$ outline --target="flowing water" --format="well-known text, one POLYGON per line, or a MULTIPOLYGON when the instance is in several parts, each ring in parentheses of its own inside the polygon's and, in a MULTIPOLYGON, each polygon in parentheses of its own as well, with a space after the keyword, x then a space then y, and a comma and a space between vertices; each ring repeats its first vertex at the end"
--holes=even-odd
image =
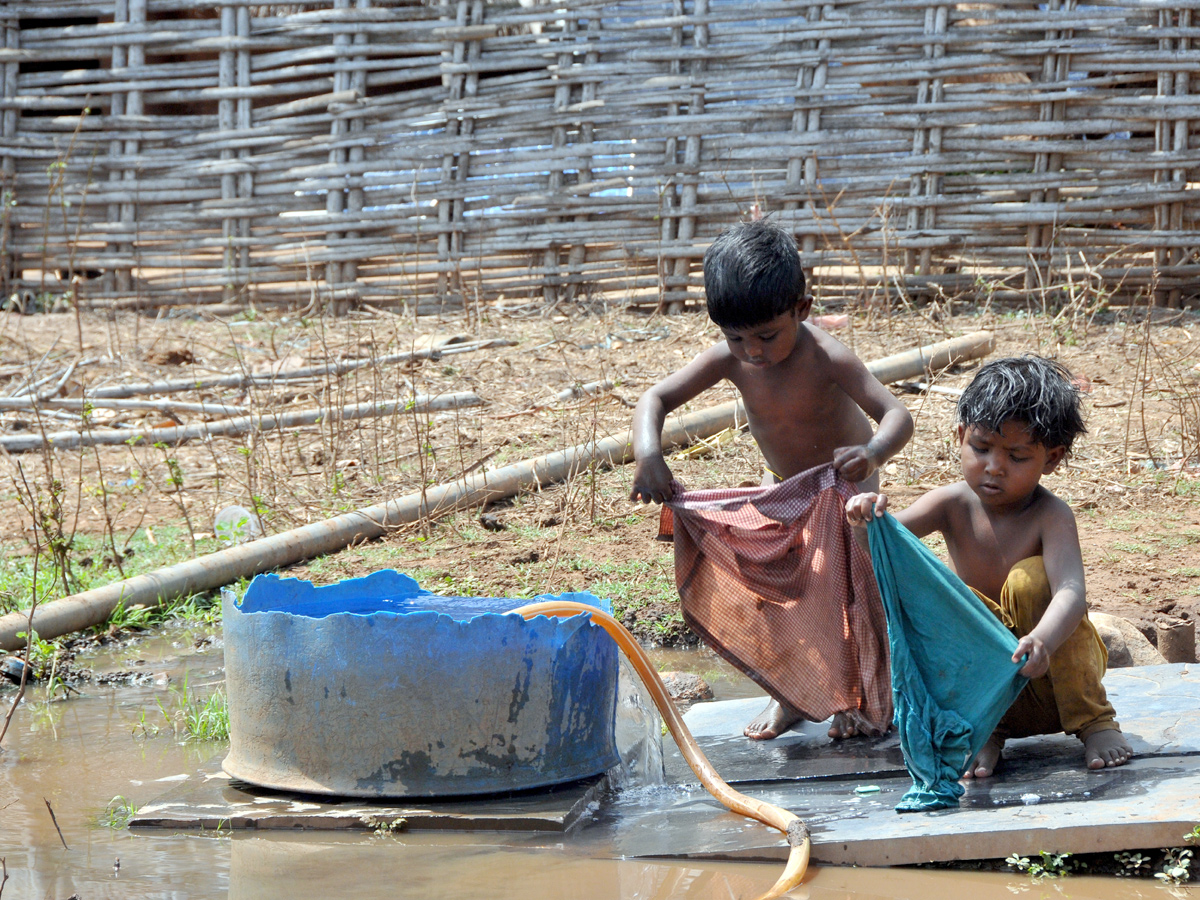
MULTIPOLYGON (((104 824, 128 805, 147 805, 221 751, 223 745, 187 742, 175 736, 162 710, 171 711, 183 682, 203 696, 222 680, 220 650, 192 651, 192 634, 182 632, 91 659, 97 671, 132 668, 157 676, 157 682, 138 687, 88 687, 82 697, 46 703, 43 687, 34 687, 16 714, 0 755, 0 858, 8 878, 0 887, 0 900, 139 900, 145 898, 188 898, 192 900, 326 900, 331 897, 378 898, 488 898, 492 900, 644 900, 679 897, 716 900, 756 896, 775 882, 781 863, 614 859, 605 829, 581 829, 567 835, 404 833, 379 837, 368 832, 212 833, 130 830, 104 824)), ((909 869, 814 868, 805 884, 790 896, 821 900, 1002 900, 1016 895, 1094 900, 1188 896, 1186 889, 1170 889, 1152 882, 1079 877, 1035 882, 1026 876, 909 869)), ((758 694, 759 690, 707 653, 661 653, 663 667, 701 672, 712 684, 719 700, 758 694)), ((655 766, 653 755, 626 774, 635 781, 655 766)), ((6 712, 14 692, 0 692, 0 713, 6 712)), ((649 715, 632 700, 634 717, 649 715)))

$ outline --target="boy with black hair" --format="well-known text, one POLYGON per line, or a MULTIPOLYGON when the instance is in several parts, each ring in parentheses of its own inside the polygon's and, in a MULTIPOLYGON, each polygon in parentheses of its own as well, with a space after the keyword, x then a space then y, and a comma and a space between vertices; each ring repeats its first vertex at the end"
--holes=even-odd
MULTIPOLYGON (((957 430, 963 481, 928 492, 895 517, 919 538, 937 530, 944 536, 952 568, 1018 639, 1012 663, 1025 662, 1019 673, 1031 679, 964 774, 968 777, 986 777, 995 772, 1006 738, 1065 731, 1081 739, 1088 769, 1124 765, 1133 751, 1120 730, 1101 681, 1108 655, 1086 612, 1084 568, 1074 515, 1069 505, 1039 483, 1042 476, 1053 472, 1085 429, 1078 391, 1062 364, 1035 356, 1001 359, 983 366, 959 400, 957 430)), ((870 516, 882 516, 887 506, 886 495, 863 492, 846 503, 846 517, 863 543, 870 516)))
POLYGON ((829 734, 836 739, 888 728, 891 714, 885 627, 868 559, 841 560, 842 570, 825 572, 805 563, 860 553, 844 523, 842 509, 855 484, 873 489, 878 485, 877 469, 905 445, 914 430, 911 415, 846 346, 806 321, 812 305, 793 236, 775 224, 762 220, 736 225, 722 233, 703 256, 707 310, 726 338, 642 394, 633 417, 633 447, 637 461, 630 499, 671 504, 675 514, 677 575, 685 620, 719 652, 761 684, 774 700, 744 731, 751 739, 772 739, 803 718, 817 721, 835 715, 829 734), (775 503, 785 510, 769 525, 795 530, 766 586, 737 581, 750 567, 734 562, 717 573, 718 558, 731 547, 712 548, 713 527, 685 501, 710 491, 680 496, 662 452, 661 435, 666 415, 724 379, 739 389, 751 432, 765 459, 764 488, 729 490, 712 499, 758 515, 775 503), (834 517, 809 518, 813 498, 827 489, 837 492, 834 517), (839 582, 832 592, 807 590, 810 576, 839 582), (829 634, 802 647, 790 645, 815 633, 817 618, 829 634), (830 595, 837 608, 822 608, 824 600, 800 596, 806 591, 830 595), (794 477, 823 466, 817 481, 796 482, 794 477), (849 549, 821 552, 815 543, 834 544, 843 540, 849 549), (795 692, 797 678, 810 682, 813 689, 795 692), (783 495, 766 486, 788 483, 783 495), (887 696, 878 697, 880 671, 887 696), (841 685, 820 684, 826 674, 841 685))

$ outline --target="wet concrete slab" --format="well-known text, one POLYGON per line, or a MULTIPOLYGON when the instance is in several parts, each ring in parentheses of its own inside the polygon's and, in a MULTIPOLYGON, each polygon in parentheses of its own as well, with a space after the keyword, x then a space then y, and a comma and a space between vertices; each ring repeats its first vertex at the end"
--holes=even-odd
POLYGON ((365 801, 360 798, 337 799, 257 788, 232 778, 222 770, 219 756, 155 801, 139 809, 129 823, 131 828, 168 828, 174 830, 282 830, 307 829, 320 830, 373 829, 403 820, 401 829, 470 831, 561 832, 570 829, 591 805, 594 809, 605 777, 601 776, 546 790, 515 792, 507 795, 430 801, 423 798, 407 802, 396 800, 365 801))
MULTIPOLYGON (((715 768, 745 793, 800 814, 813 831, 813 860, 835 864, 886 865, 1003 857, 1015 851, 1028 856, 1044 850, 1079 853, 1176 846, 1200 819, 1200 666, 1184 664, 1114 670, 1104 681, 1137 758, 1124 767, 1091 772, 1083 767, 1081 743, 1065 734, 1010 741, 1003 769, 991 779, 967 782, 967 791, 958 809, 899 814, 893 808, 910 785, 895 736, 853 739, 836 744, 825 735, 826 726, 808 723, 774 741, 758 743, 742 738, 741 729, 763 707, 762 699, 697 705, 684 717, 715 768)), ((616 851, 630 857, 785 858, 788 847, 775 831, 726 812, 701 789, 677 753, 668 753, 668 775, 680 785, 649 804, 636 796, 620 796, 611 812, 616 851)))

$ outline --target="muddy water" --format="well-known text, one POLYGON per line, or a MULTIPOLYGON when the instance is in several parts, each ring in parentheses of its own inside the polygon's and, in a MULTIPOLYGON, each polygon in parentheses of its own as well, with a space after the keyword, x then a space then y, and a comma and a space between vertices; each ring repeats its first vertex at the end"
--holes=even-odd
MULTIPOLYGON (((113 797, 141 806, 151 802, 224 748, 175 739, 159 708, 173 702, 167 684, 115 689, 93 688, 71 701, 46 703, 39 688, 18 711, 0 754, 0 851, 9 879, 0 889, 0 900, 109 900, 168 898, 249 900, 357 897, 625 900, 682 897, 717 900, 755 896, 774 882, 781 864, 614 859, 602 833, 561 836, 407 834, 379 837, 366 833, 188 833, 110 828, 101 823, 113 797), (62 838, 57 833, 46 802, 52 807, 62 838)), ((1169 891, 1151 882, 1081 878, 1036 884, 1026 877, 941 871, 820 868, 791 896, 822 900, 959 900, 1006 900, 1014 895, 1099 900, 1171 897, 1169 891)), ((183 633, 93 661, 98 671, 133 667, 168 677, 177 688, 185 679, 195 689, 221 681, 220 651, 190 652, 191 635, 183 633)), ((750 696, 759 692, 708 654, 663 654, 660 666, 703 673, 720 699, 750 696)), ((11 692, 0 695, 0 705, 6 712, 11 692)))

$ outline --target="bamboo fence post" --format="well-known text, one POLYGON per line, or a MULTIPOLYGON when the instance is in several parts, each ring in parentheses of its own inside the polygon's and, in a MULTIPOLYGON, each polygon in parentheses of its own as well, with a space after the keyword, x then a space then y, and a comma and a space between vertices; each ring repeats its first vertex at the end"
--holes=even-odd
MULTIPOLYGON (((670 295, 673 284, 673 270, 668 276, 668 264, 662 253, 662 246, 674 244, 678 233, 678 221, 676 210, 679 201, 678 168, 678 135, 673 129, 664 135, 664 169, 662 175, 663 180, 659 185, 658 214, 660 218, 659 251, 657 262, 658 292, 657 310, 664 313, 669 312, 671 307, 670 295)), ((684 14, 684 0, 672 0, 670 55, 668 70, 670 76, 666 109, 667 116, 673 120, 678 117, 680 109, 678 86, 682 69, 683 28, 680 23, 684 14)))
MULTIPOLYGON (((680 217, 676 229, 676 240, 681 244, 692 241, 696 234, 698 182, 701 177, 701 137, 699 133, 689 133, 685 141, 683 166, 684 171, 681 177, 680 217)), ((703 116, 705 109, 705 62, 703 56, 708 47, 709 30, 706 20, 708 13, 708 0, 693 0, 693 46, 698 52, 690 62, 690 94, 687 107, 689 116, 703 116)), ((690 294, 688 286, 691 256, 680 255, 675 260, 673 290, 668 292, 668 313, 681 313, 690 294)))
MULTIPOLYGON (((458 155, 454 175, 455 188, 452 205, 450 244, 452 292, 460 299, 465 310, 465 289, 461 275, 461 261, 465 253, 466 223, 467 183, 471 168, 471 140, 475 133, 475 120, 472 116, 463 115, 459 135, 467 139, 467 147, 458 155)), ((462 83, 462 96, 469 103, 477 96, 479 81, 478 66, 482 57, 482 41, 476 37, 467 44, 466 57, 469 69, 462 83)), ((485 17, 484 0, 473 0, 470 13, 470 22, 476 26, 483 26, 485 17)))
MULTIPOLYGON (((916 101, 918 127, 914 130, 912 151, 914 157, 940 157, 942 150, 942 127, 928 124, 925 109, 935 114, 944 97, 944 85, 941 76, 920 79, 916 101)), ((923 164, 921 172, 916 172, 910 177, 908 227, 909 232, 927 232, 936 229, 936 201, 942 190, 942 174, 923 164)), ((945 5, 936 5, 925 9, 925 34, 939 37, 946 35, 949 8, 945 5)), ((936 71, 936 62, 945 58, 945 44, 941 39, 925 43, 923 50, 925 58, 932 63, 931 68, 936 71)), ((926 246, 916 252, 920 274, 926 276, 932 274, 932 248, 926 246)), ((912 271, 911 254, 907 270, 912 271)))
MULTIPOLYGON (((330 292, 330 308, 336 316, 344 315, 351 305, 343 292, 343 285, 347 281, 342 254, 331 253, 325 268, 325 280, 330 292)), ((352 36, 340 28, 336 28, 333 37, 335 66, 331 88, 333 94, 341 94, 350 89, 350 72, 347 64, 352 36)), ((350 119, 344 115, 333 113, 330 124, 330 149, 327 156, 331 171, 345 170, 349 158, 345 139, 349 131, 350 119)), ((330 187, 326 193, 326 212, 329 222, 325 235, 326 244, 332 248, 337 248, 344 234, 339 227, 346 209, 346 194, 343 187, 330 187)), ((350 9, 351 0, 333 0, 333 9, 341 13, 350 9)))
MULTIPOLYGON (((109 167, 108 176, 109 187, 115 189, 124 179, 122 160, 124 143, 118 136, 108 142, 109 167)), ((126 46, 118 43, 111 48, 110 73, 115 80, 120 81, 127 66, 126 46)), ((105 270, 100 286, 105 293, 112 294, 127 287, 124 277, 112 268, 105 270)), ((125 95, 119 91, 113 91, 110 96, 110 116, 114 123, 119 122, 125 115, 125 95)), ((129 0, 114 0, 114 25, 129 24, 129 0)), ((107 221, 115 226, 118 235, 120 234, 121 206, 120 202, 108 202, 107 207, 107 221)), ((119 257, 123 250, 121 242, 109 240, 108 245, 109 253, 119 257)))
MULTIPOLYGON (((352 58, 354 65, 350 75, 349 86, 355 100, 353 109, 356 114, 349 120, 349 133, 355 137, 348 150, 348 158, 351 183, 347 191, 346 204, 347 212, 353 220, 361 218, 364 207, 363 180, 365 176, 365 150, 361 138, 364 132, 364 120, 358 113, 358 103, 367 98, 368 76, 366 52, 370 34, 360 26, 353 35, 352 46, 357 51, 352 58)), ((343 262, 342 277, 345 282, 353 284, 358 281, 358 263, 353 251, 343 262)), ((363 235, 358 229, 350 229, 345 236, 347 241, 354 245, 363 235)), ((371 0, 356 0, 355 9, 365 11, 371 9, 371 0)))
MULTIPOLYGON (((563 42, 564 49, 557 54, 556 62, 559 75, 555 87, 552 105, 555 120, 551 130, 551 142, 552 154, 547 177, 547 192, 552 204, 564 189, 565 167, 562 157, 568 142, 564 116, 570 104, 572 87, 569 80, 560 76, 570 71, 573 60, 573 49, 570 44, 563 42)), ((542 276, 543 298, 546 303, 552 306, 565 299, 566 292, 559 266, 561 243, 561 237, 552 234, 543 253, 542 276)), ((552 232, 560 229, 561 218, 557 216, 548 216, 546 221, 552 232)))
POLYGON ((0 135, 4 139, 0 150, 0 242, 0 304, 8 301, 18 274, 19 249, 15 244, 12 222, 17 188, 16 182, 17 162, 11 150, 17 136, 19 111, 13 102, 18 92, 19 64, 15 56, 20 44, 20 31, 19 18, 7 11, 0 20, 0 26, 3 30, 3 47, 9 53, 0 67, 0 96, 5 102, 0 114, 0 135))
MULTIPOLYGON (((1187 155, 1190 120, 1186 117, 1171 117, 1164 106, 1168 98, 1189 96, 1190 73, 1185 70, 1159 73, 1157 89, 1161 113, 1155 125, 1155 151, 1176 158, 1187 155)), ((1177 39, 1164 38, 1160 45, 1164 50, 1182 55, 1190 49, 1190 39, 1187 35, 1191 21, 1191 9, 1181 8, 1177 10, 1164 9, 1159 11, 1159 26, 1178 31, 1177 39)), ((1175 199, 1155 206, 1155 226, 1156 230, 1179 231, 1184 228, 1184 204, 1175 199)), ((1159 167, 1154 171, 1154 181, 1173 188, 1186 187, 1188 172, 1185 167, 1173 166, 1169 174, 1159 167)), ((1178 247, 1160 246, 1155 252, 1156 264, 1162 269, 1182 262, 1185 253, 1178 247)), ((1181 304, 1182 291, 1174 286, 1158 291, 1155 300, 1161 300, 1167 307, 1178 308, 1181 304)))
MULTIPOLYGON (((443 157, 440 182, 441 196, 437 197, 438 221, 439 230, 437 240, 439 267, 437 281, 438 302, 444 304, 448 294, 459 290, 459 282, 453 270, 456 242, 451 238, 455 228, 455 184, 459 181, 458 170, 466 165, 469 154, 455 148, 453 139, 459 137, 469 129, 462 107, 466 78, 461 70, 468 57, 468 40, 455 39, 448 52, 443 50, 443 58, 448 58, 452 65, 448 71, 444 65, 443 84, 447 91, 442 107, 445 118, 445 130, 448 140, 447 151, 443 157)), ((454 20, 459 35, 465 34, 465 28, 472 19, 472 3, 468 0, 457 0, 454 20)), ((442 2, 442 9, 448 9, 449 2, 442 2)))
MULTIPOLYGON (((139 164, 140 142, 136 137, 124 139, 121 150, 122 184, 135 195, 120 203, 119 211, 120 230, 123 241, 119 251, 128 257, 118 266, 116 278, 117 292, 129 295, 135 294, 133 272, 136 259, 138 242, 138 201, 136 196, 139 179, 139 164)), ((145 66, 144 38, 147 19, 147 0, 127 0, 127 26, 134 34, 125 49, 127 66, 132 70, 145 66)), ((126 92, 124 100, 124 114, 128 121, 127 129, 132 132, 144 114, 143 90, 135 85, 126 92)))
MULTIPOLYGON (((597 82, 596 78, 585 78, 580 86, 579 99, 580 118, 578 122, 580 145, 589 148, 593 146, 595 130, 589 111, 595 106, 597 82)), ((571 243, 568 258, 569 283, 565 295, 567 300, 574 300, 580 292, 584 277, 583 268, 587 258, 587 245, 584 239, 574 238, 571 243)), ((600 56, 597 46, 601 24, 601 18, 593 12, 587 22, 587 49, 584 56, 584 70, 589 72, 598 64, 600 56)), ((590 185, 594 183, 593 156, 589 149, 580 162, 579 181, 590 185)), ((586 232, 586 223, 591 219, 586 211, 575 215, 576 230, 586 232)), ((577 30, 578 24, 576 19, 570 17, 567 28, 571 31, 577 30)))
MULTIPOLYGON (((253 200, 255 188, 253 167, 249 160, 251 148, 239 145, 238 200, 243 214, 237 219, 237 272, 234 291, 250 299, 246 293, 250 280, 251 215, 247 213, 254 208, 253 200)), ((238 42, 237 59, 237 130, 239 139, 248 137, 253 128, 253 100, 250 94, 252 87, 252 63, 249 45, 252 35, 252 11, 249 6, 244 5, 237 7, 236 26, 238 42)))
MULTIPOLYGON (((1057 224, 1036 222, 1027 228, 1028 263, 1026 267, 1024 283, 1026 290, 1033 291, 1042 287, 1050 281, 1057 224)), ((1071 65, 1069 51, 1047 49, 1043 58, 1042 82, 1053 82, 1056 94, 1062 92, 1062 85, 1068 81, 1071 65)), ((1064 157, 1061 150, 1035 153, 1032 173, 1035 177, 1061 171, 1064 157)), ((1039 108, 1039 122, 1061 122, 1066 120, 1067 105, 1065 100, 1041 101, 1039 108)), ((1047 29, 1046 42, 1049 48, 1068 45, 1073 33, 1072 28, 1047 29)), ((1057 204, 1060 191, 1054 186, 1043 190, 1031 191, 1030 204, 1057 204)), ((1052 17, 1056 12, 1064 17, 1075 10, 1076 0, 1050 0, 1046 8, 1052 17)), ((1060 134, 1056 140, 1064 140, 1060 134)))
MULTIPOLYGON (((237 53, 235 41, 237 34, 237 7, 222 4, 219 12, 222 43, 218 58, 218 85, 222 92, 218 105, 218 129, 227 143, 234 138, 237 124, 236 99, 231 95, 237 83, 237 53)), ((233 273, 240 261, 235 247, 240 230, 236 219, 227 212, 237 206, 239 188, 236 167, 230 162, 236 158, 238 152, 229 145, 221 147, 219 154, 223 164, 220 171, 222 205, 226 212, 222 219, 223 267, 228 274, 229 281, 225 287, 223 299, 227 302, 234 300, 233 273)))
MULTIPOLYGON (((792 132, 809 136, 817 133, 821 126, 821 105, 816 99, 826 88, 831 40, 827 34, 803 42, 803 49, 810 52, 816 51, 816 63, 806 62, 799 66, 796 81, 796 91, 799 101, 792 115, 792 132)), ((815 198, 819 177, 819 162, 815 151, 804 154, 791 154, 788 159, 785 196, 798 197, 803 189, 806 200, 790 199, 783 203, 783 210, 815 210, 817 204, 815 198)), ((834 13, 830 4, 814 5, 807 8, 805 21, 813 26, 834 13)), ((807 222, 800 244, 800 251, 806 258, 816 251, 817 232, 807 222)))

